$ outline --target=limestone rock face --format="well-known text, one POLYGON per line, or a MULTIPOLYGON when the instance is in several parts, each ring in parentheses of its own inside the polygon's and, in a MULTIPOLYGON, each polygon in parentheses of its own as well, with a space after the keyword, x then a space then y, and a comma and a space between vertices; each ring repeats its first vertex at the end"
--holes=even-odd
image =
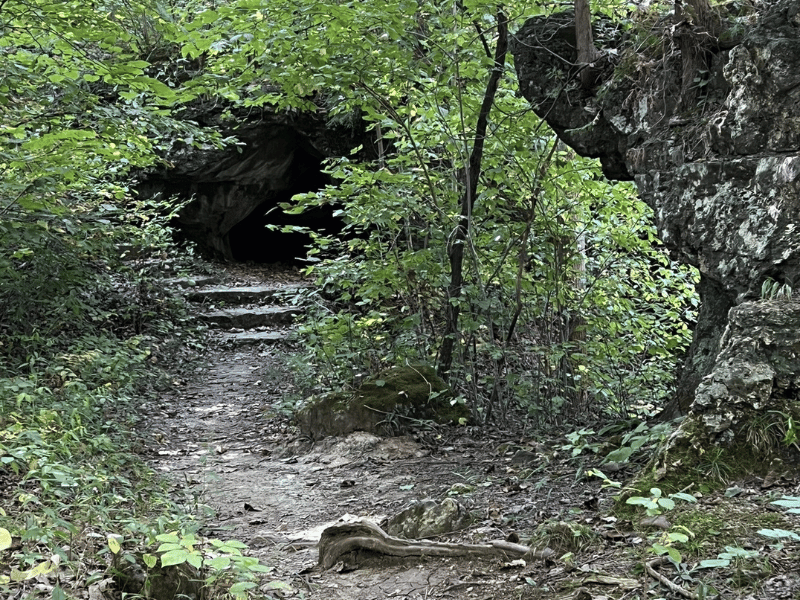
POLYGON ((798 287, 800 279, 800 0, 782 0, 759 4, 758 13, 727 18, 730 28, 719 37, 732 41, 707 46, 707 69, 697 74, 698 92, 691 106, 681 102, 682 69, 680 52, 669 37, 670 22, 646 39, 633 44, 607 22, 599 22, 595 38, 604 56, 596 65, 597 86, 583 90, 575 74, 574 21, 570 13, 529 20, 517 34, 512 46, 521 92, 564 141, 584 156, 599 157, 605 173, 611 179, 634 180, 643 200, 653 208, 660 237, 676 259, 700 269, 703 306, 686 369, 681 404, 684 412, 701 377, 710 372, 730 307, 757 297, 766 277, 798 287))
POLYGON ((716 434, 729 431, 732 425, 741 421, 744 416, 755 411, 771 410, 786 413, 787 403, 796 404, 800 396, 800 301, 771 300, 767 301, 746 302, 730 311, 728 326, 722 338, 721 350, 712 371, 698 386, 692 412, 702 420, 705 426, 716 434))
POLYGON ((747 456, 763 464, 774 458, 784 458, 787 465, 797 467, 800 454, 796 445, 784 443, 791 428, 789 419, 796 423, 800 415, 800 301, 766 300, 744 303, 730 310, 729 320, 713 370, 699 383, 691 410, 686 420, 670 439, 660 455, 660 461, 666 470, 671 460, 683 450, 699 451, 715 445, 733 449, 746 447, 746 451, 736 453, 741 460, 747 456))

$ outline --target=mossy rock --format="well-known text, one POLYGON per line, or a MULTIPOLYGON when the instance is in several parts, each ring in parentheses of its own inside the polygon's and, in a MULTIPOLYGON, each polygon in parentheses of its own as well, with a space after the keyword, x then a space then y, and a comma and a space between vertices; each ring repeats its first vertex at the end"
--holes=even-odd
POLYGON ((404 366, 388 369, 367 381, 353 394, 332 393, 312 398, 296 415, 302 433, 314 439, 347 434, 359 430, 379 434, 395 435, 400 433, 414 420, 432 420, 438 423, 457 423, 462 419, 469 420, 469 410, 462 404, 451 405, 452 392, 430 366, 404 366))

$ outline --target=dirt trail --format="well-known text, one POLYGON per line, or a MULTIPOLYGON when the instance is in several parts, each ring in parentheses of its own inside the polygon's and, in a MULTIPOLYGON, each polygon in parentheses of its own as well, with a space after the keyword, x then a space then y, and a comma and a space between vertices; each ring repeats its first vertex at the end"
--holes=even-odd
MULTIPOLYGON (((475 444, 457 440, 445 449, 432 449, 408 437, 383 439, 357 432, 343 439, 327 439, 312 445, 298 440, 287 420, 276 413, 283 401, 284 383, 264 376, 284 371, 285 349, 251 347, 216 351, 203 378, 188 385, 178 397, 166 399, 166 411, 156 466, 201 503, 213 508, 204 532, 211 536, 244 541, 264 564, 276 567, 275 578, 286 581, 308 598, 355 598, 507 597, 485 591, 519 578, 519 570, 499 571, 490 561, 387 559, 376 560, 374 566, 346 573, 312 571, 317 561, 316 543, 322 530, 342 517, 357 516, 380 522, 384 516, 394 514, 415 498, 443 498, 454 484, 484 480, 483 472, 493 469, 497 460, 475 444)), ((503 538, 518 527, 503 525, 502 508, 493 504, 494 514, 480 498, 489 487, 477 485, 476 491, 458 500, 487 516, 484 523, 474 528, 466 541, 503 538)), ((547 490, 542 490, 539 502, 524 496, 514 508, 518 517, 533 516, 539 506, 553 502, 547 490)))
MULTIPOLYGON (((250 336, 250 346, 234 343, 232 331, 213 331, 212 349, 205 358, 207 365, 181 388, 162 399, 160 412, 153 417, 154 466, 175 481, 176 491, 195 501, 206 525, 202 532, 212 537, 241 540, 250 547, 249 553, 275 569, 272 576, 292 586, 279 597, 362 600, 392 598, 571 598, 582 585, 592 587, 594 596, 644 597, 653 580, 632 574, 641 557, 633 550, 643 539, 614 532, 621 526, 604 520, 597 510, 608 506, 610 493, 600 492, 598 483, 575 477, 584 465, 559 458, 550 441, 486 429, 438 428, 386 440, 359 431, 344 438, 328 438, 314 444, 301 438, 287 417, 289 405, 301 396, 292 386, 287 361, 293 347, 284 340, 287 324, 255 320, 256 332, 237 331, 240 338, 250 336), (564 563, 543 561, 512 563, 499 559, 399 559, 375 557, 354 570, 341 567, 324 571, 317 567, 317 543, 321 530, 343 518, 366 517, 377 523, 417 499, 457 498, 472 514, 474 521, 467 529, 438 539, 469 543, 519 537, 523 544, 543 521, 569 520, 590 530, 610 532, 605 543, 596 535, 587 536, 587 544, 597 550, 581 556, 581 568, 573 572, 564 563)), ((228 287, 292 287, 298 279, 281 273, 247 271, 227 278, 228 287)), ((195 290, 205 314, 220 310, 238 314, 243 308, 220 300, 210 300, 195 290)), ((242 303, 257 312, 281 302, 280 295, 257 297, 244 294, 242 303)), ((567 528, 563 535, 574 536, 576 530, 567 528)))
MULTIPOLYGON (((212 351, 204 358, 207 365, 179 390, 162 398, 161 413, 153 420, 153 437, 159 441, 153 465, 200 506, 210 507, 204 531, 209 536, 243 541, 263 563, 275 567, 274 577, 290 584, 298 597, 355 599, 388 598, 506 598, 513 589, 515 597, 532 597, 531 575, 540 565, 503 569, 501 561, 453 559, 396 559, 380 557, 358 570, 317 568, 316 543, 323 528, 343 519, 365 516, 378 523, 386 516, 395 514, 415 499, 454 497, 478 518, 470 528, 447 538, 454 541, 480 543, 531 528, 537 519, 561 513, 574 503, 568 475, 564 476, 565 492, 559 492, 546 477, 542 485, 507 485, 504 481, 509 459, 494 452, 502 440, 495 436, 462 429, 438 428, 411 436, 382 439, 359 431, 344 438, 328 438, 314 444, 299 437, 287 416, 287 402, 300 397, 292 387, 287 364, 292 346, 279 341, 286 329, 285 323, 270 325, 260 322, 258 334, 269 343, 236 344, 229 329, 212 330, 212 351), (467 493, 455 494, 452 487, 466 484, 467 493)), ((202 314, 258 312, 281 301, 275 294, 265 299, 243 294, 244 307, 194 289, 190 294, 201 303, 202 314)), ((298 283, 291 276, 240 272, 224 284, 210 284, 207 289, 269 287, 290 288, 298 283)), ((240 337, 249 333, 236 330, 240 337)))

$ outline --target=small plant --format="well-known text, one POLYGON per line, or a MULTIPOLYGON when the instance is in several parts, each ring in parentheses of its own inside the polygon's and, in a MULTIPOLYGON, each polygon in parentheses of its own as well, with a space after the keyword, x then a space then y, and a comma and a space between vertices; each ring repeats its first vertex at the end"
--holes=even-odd
POLYGON ((635 496, 629 497, 626 501, 627 504, 644 506, 648 516, 653 516, 662 514, 663 512, 675 509, 675 498, 690 503, 695 503, 696 499, 691 495, 686 493, 680 492, 664 497, 662 491, 658 488, 653 487, 650 491, 650 497, 635 496))
POLYGON ((617 489, 621 488, 621 483, 617 481, 610 480, 603 472, 598 469, 591 469, 586 472, 586 476, 597 477, 603 480, 602 488, 612 487, 617 489))
MULTIPOLYGON (((23 571, 16 569, 11 569, 10 575, 0 575, 0 585, 6 585, 12 582, 17 583, 34 579, 39 576, 48 574, 58 567, 60 557, 54 554, 50 560, 46 560, 39 562, 30 568, 23 571)), ((0 528, 0 557, 4 551, 9 549, 12 545, 12 537, 10 532, 4 528, 0 528)), ((0 515, 5 516, 5 512, 0 508, 0 515)))
MULTIPOLYGON (((653 487, 650 491, 650 497, 636 496, 631 497, 626 500, 627 504, 644 506, 648 516, 653 517, 674 509, 676 499, 695 504, 696 499, 688 493, 680 492, 665 497, 661 489, 653 487)), ((651 546, 649 550, 657 556, 666 555, 677 565, 682 562, 682 557, 675 545, 687 543, 694 533, 684 526, 675 526, 672 530, 663 532, 651 546)))
POLYGON ((561 447, 562 450, 571 450, 572 457, 576 457, 583 453, 584 450, 588 450, 593 453, 597 453, 602 445, 597 442, 590 441, 592 436, 595 435, 595 431, 590 429, 583 428, 578 431, 572 432, 565 436, 569 442, 561 447))
MULTIPOLYGON (((628 461, 630 457, 637 451, 647 447, 654 443, 658 443, 664 440, 674 428, 674 422, 662 423, 651 427, 646 422, 640 422, 633 431, 630 431, 623 436, 618 449, 614 450, 607 454, 603 462, 618 462, 623 463, 628 461)), ((600 430, 599 435, 603 435, 610 432, 615 425, 613 425, 600 430)))
POLYGON ((779 420, 775 418, 776 411, 769 411, 769 414, 756 414, 749 420, 746 431, 746 441, 761 454, 767 455, 773 452, 779 445, 784 434, 783 425, 779 420))
POLYGON ((683 544, 688 542, 690 537, 694 537, 694 533, 685 527, 679 526, 683 531, 673 531, 663 532, 657 542, 653 543, 650 549, 656 556, 667 555, 677 565, 682 562, 682 555, 675 546, 677 544, 683 544))
POLYGON ((725 546, 725 552, 718 554, 718 558, 714 559, 709 559, 701 561, 693 570, 712 568, 724 568, 730 566, 733 562, 740 563, 746 560, 757 558, 759 554, 758 550, 747 550, 737 547, 725 546))
POLYGON ((781 284, 768 276, 764 282, 763 281, 761 292, 761 298, 767 300, 784 300, 788 301, 792 299, 792 295, 793 291, 791 286, 787 283, 781 284))
MULTIPOLYGON (((246 600, 258 585, 257 579, 258 575, 270 572, 272 568, 262 565, 256 558, 246 556, 241 552, 248 547, 241 542, 234 540, 225 541, 203 538, 191 533, 173 531, 155 536, 155 540, 160 543, 153 553, 144 553, 141 557, 148 570, 154 570, 160 561, 161 568, 189 565, 196 575, 197 579, 202 582, 203 598, 232 598, 236 600, 246 600)), ((131 555, 123 554, 121 536, 109 535, 107 539, 108 548, 112 555, 115 566, 120 559, 131 561, 136 559, 131 555)), ((273 582, 269 585, 274 589, 288 587, 281 582, 273 582)))
POLYGON ((784 418, 784 426, 782 430, 784 434, 782 441, 783 444, 787 446, 794 446, 795 449, 800 450, 800 446, 798 446, 798 427, 793 417, 782 412, 778 411, 770 411, 778 414, 784 418))
POLYGON ((703 461, 698 464, 697 470, 706 476, 717 482, 725 483, 731 476, 733 469, 728 463, 723 460, 725 454, 723 449, 716 447, 707 452, 704 456, 703 461))

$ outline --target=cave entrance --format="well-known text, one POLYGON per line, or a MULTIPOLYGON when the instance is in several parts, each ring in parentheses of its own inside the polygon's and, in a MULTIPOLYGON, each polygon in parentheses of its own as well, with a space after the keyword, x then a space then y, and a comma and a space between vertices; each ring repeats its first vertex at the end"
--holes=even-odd
POLYGON ((296 264, 304 262, 312 237, 307 233, 279 231, 285 226, 296 226, 327 234, 338 234, 343 229, 341 219, 334 215, 334 209, 331 205, 317 207, 300 214, 285 214, 279 205, 290 201, 295 194, 319 191, 331 182, 330 178, 322 171, 321 158, 310 155, 305 149, 297 149, 294 154, 288 178, 291 183, 289 189, 265 194, 268 198, 256 207, 253 211, 231 228, 227 235, 231 259, 240 262, 273 263, 278 262, 296 264))
POLYGON ((296 226, 327 234, 337 235, 343 228, 343 221, 335 214, 335 207, 328 205, 315 208, 298 215, 285 214, 280 207, 296 194, 319 191, 332 181, 321 169, 325 156, 348 153, 351 145, 343 135, 337 142, 341 148, 330 142, 331 133, 318 123, 315 128, 304 128, 295 123, 277 122, 266 119, 241 125, 234 132, 240 143, 218 151, 189 151, 170 168, 144 177, 137 190, 142 198, 175 198, 189 200, 180 210, 174 222, 179 237, 194 242, 203 254, 231 261, 267 263, 282 262, 296 264, 306 259, 311 236, 303 233, 285 233, 279 230, 284 226, 296 226))

